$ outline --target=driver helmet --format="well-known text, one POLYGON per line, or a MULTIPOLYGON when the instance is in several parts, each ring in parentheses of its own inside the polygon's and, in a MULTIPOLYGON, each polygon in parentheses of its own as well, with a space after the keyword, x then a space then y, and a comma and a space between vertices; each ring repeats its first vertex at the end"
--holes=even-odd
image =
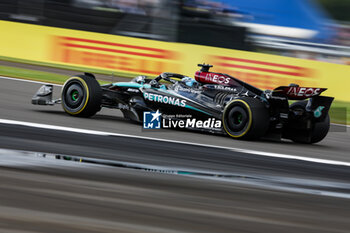
POLYGON ((190 77, 183 77, 181 81, 186 84, 186 86, 192 87, 196 85, 194 84, 198 84, 198 82, 194 79, 190 77))
POLYGON ((145 82, 146 76, 141 75, 139 76, 138 76, 134 78, 134 82, 141 84, 145 82))

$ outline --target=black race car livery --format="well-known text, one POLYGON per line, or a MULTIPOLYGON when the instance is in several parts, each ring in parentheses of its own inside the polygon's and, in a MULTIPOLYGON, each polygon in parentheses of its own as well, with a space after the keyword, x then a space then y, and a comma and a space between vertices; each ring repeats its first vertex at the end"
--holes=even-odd
POLYGON ((87 73, 80 75, 73 76, 64 83, 60 99, 52 100, 53 85, 43 85, 34 96, 32 100, 32 104, 45 105, 52 105, 61 103, 65 112, 72 116, 87 117, 95 115, 102 107, 120 109, 126 118, 138 122, 144 122, 144 112, 156 112, 175 117, 167 120, 173 122, 181 120, 178 116, 190 116, 188 128, 197 128, 192 119, 200 120, 204 122, 214 122, 215 127, 201 127, 201 129, 225 134, 237 139, 256 139, 262 137, 276 139, 287 138, 296 142, 309 143, 315 143, 321 141, 328 133, 330 122, 328 112, 334 97, 319 96, 326 88, 303 87, 293 84, 278 87, 273 90, 262 90, 229 75, 208 71, 213 66, 205 64, 200 64, 201 69, 195 73, 194 79, 180 74, 165 72, 153 79, 142 76, 137 76, 129 82, 119 82, 103 85, 99 85, 93 74, 87 73), (290 100, 295 100, 291 105, 290 100))

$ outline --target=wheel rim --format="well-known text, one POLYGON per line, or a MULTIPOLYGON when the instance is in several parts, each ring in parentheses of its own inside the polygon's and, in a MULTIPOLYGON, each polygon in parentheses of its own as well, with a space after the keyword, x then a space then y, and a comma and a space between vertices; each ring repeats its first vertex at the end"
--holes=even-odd
POLYGON ((242 113, 238 112, 237 112, 233 114, 233 119, 232 119, 234 124, 238 125, 242 122, 243 118, 242 120, 243 116, 242 113))
POLYGON ((74 90, 71 95, 72 100, 75 101, 79 98, 79 92, 76 90, 74 90))
POLYGON ((73 80, 64 87, 62 95, 63 103, 64 104, 66 109, 71 112, 76 112, 80 110, 84 104, 86 97, 85 91, 83 86, 79 81, 73 80))

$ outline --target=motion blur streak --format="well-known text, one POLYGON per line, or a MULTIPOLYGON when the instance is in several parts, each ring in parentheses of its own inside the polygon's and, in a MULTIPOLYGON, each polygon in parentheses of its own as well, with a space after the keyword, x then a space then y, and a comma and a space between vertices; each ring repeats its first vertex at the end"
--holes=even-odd
MULTIPOLYGON (((296 178, 280 173, 278 177, 266 175, 260 171, 255 173, 233 172, 223 172, 210 169, 206 170, 197 168, 192 168, 191 166, 183 167, 184 166, 177 167, 157 165, 158 166, 139 163, 135 163, 108 159, 83 157, 67 155, 54 154, 35 152, 24 151, 6 150, 0 149, 0 165, 7 167, 24 168, 30 168, 34 166, 46 166, 59 167, 63 166, 76 167, 78 162, 86 166, 103 166, 141 171, 145 171, 155 173, 169 174, 194 177, 212 180, 229 182, 235 184, 246 184, 255 187, 265 188, 282 191, 286 191, 309 194, 334 197, 338 197, 350 199, 350 185, 346 182, 326 180, 315 178, 310 179, 296 178)), ((337 172, 346 177, 347 173, 335 167, 332 168, 337 172)), ((237 169, 231 169, 234 171, 237 169)))
MULTIPOLYGON (((224 173, 243 174, 247 177, 260 176, 278 183, 290 182, 284 191, 277 191, 256 178, 255 183, 265 184, 263 186, 224 182, 218 179, 214 180, 164 174, 82 163, 62 163, 55 159, 53 164, 36 160, 23 164, 23 158, 6 164, 3 156, 0 168, 0 232, 66 232, 71 233, 120 232, 245 232, 261 232, 261 228, 268 232, 315 232, 319 233, 338 232, 348 232, 349 226, 348 216, 350 203, 349 199, 332 196, 322 196, 328 192, 349 193, 348 187, 335 185, 350 182, 349 167, 270 157, 231 151, 224 149, 233 147, 279 154, 287 154, 318 159, 341 161, 349 163, 349 132, 330 132, 329 136, 321 143, 312 146, 283 142, 278 143, 263 141, 252 142, 238 141, 226 137, 175 130, 142 131, 140 125, 131 123, 122 118, 119 112, 107 109, 90 119, 68 117, 58 105, 48 109, 30 105, 30 99, 35 91, 40 87, 40 83, 20 82, 16 80, 0 79, 0 118, 46 125, 53 125, 126 135, 141 135, 146 138, 161 138, 171 141, 185 141, 190 143, 180 144, 164 141, 156 141, 134 137, 94 135, 10 124, 0 124, 0 148, 69 155, 168 167, 180 167, 224 173), (298 193, 289 189, 295 187, 291 182, 300 180, 308 181, 310 191, 319 195, 307 193, 298 193), (218 147, 202 147, 194 144, 210 144, 218 147), (323 184, 322 190, 311 186, 323 184)), ((60 95, 60 88, 55 88, 55 99, 60 95)), ((237 178, 242 181, 249 178, 237 178)), ((303 184, 300 189, 306 188, 303 184)))
MULTIPOLYGON (((92 166, 79 163, 72 163, 68 166, 61 162, 56 163, 32 161, 23 159, 20 165, 2 165, 0 169, 0 200, 0 231, 5 232, 14 232, 18 231, 29 232, 85 232, 89 233, 102 232, 163 232, 167 233, 186 232, 238 232, 244 229, 250 232, 259 232, 263 229, 269 232, 304 232, 347 232, 349 225, 346 215, 350 201, 346 199, 290 192, 278 192, 264 188, 254 187, 241 184, 229 185, 225 182, 198 179, 189 177, 177 176, 101 166, 92 166)), ((7 151, 7 156, 12 158, 11 153, 7 151)), ((7 158, 1 155, 2 160, 7 158)))
POLYGON ((217 146, 213 145, 208 145, 197 143, 180 141, 170 140, 159 138, 146 137, 137 135, 132 135, 122 134, 92 130, 81 129, 77 128, 67 127, 52 125, 41 124, 29 122, 16 121, 12 120, 4 119, 0 119, 0 123, 3 124, 17 125, 26 126, 44 129, 50 129, 71 132, 89 134, 95 135, 110 136, 120 136, 124 137, 137 138, 151 140, 166 142, 170 142, 180 144, 185 144, 199 146, 226 149, 230 150, 234 152, 239 152, 265 156, 281 158, 289 159, 293 159, 312 162, 328 164, 346 166, 350 166, 350 163, 346 162, 330 160, 312 158, 290 155, 273 153, 261 151, 257 151, 246 149, 242 149, 230 147, 217 146))
POLYGON ((6 29, 7 33, 0 37, 0 55, 35 62, 43 62, 51 65, 65 65, 81 69, 91 68, 110 73, 116 72, 122 76, 129 75, 157 75, 162 72, 168 72, 181 73, 192 76, 196 68, 194 64, 205 62, 214 65, 215 71, 229 74, 263 89, 272 89, 278 86, 296 83, 302 86, 311 86, 328 87, 327 95, 334 96, 337 100, 350 101, 347 88, 350 84, 348 77, 350 66, 320 62, 321 61, 306 60, 260 53, 198 45, 181 43, 166 42, 121 36, 94 33, 90 32, 10 22, 0 20, 0 27, 6 29), (67 37, 75 43, 65 43, 67 37), (26 34, 27 41, 21 40, 23 34, 26 34))

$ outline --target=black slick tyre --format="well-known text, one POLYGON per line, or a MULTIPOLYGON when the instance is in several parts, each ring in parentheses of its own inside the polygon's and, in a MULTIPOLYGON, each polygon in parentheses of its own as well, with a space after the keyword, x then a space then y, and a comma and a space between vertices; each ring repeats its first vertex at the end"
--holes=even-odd
POLYGON ((61 92, 62 106, 65 112, 73 116, 86 117, 90 117, 96 114, 101 108, 102 91, 100 86, 96 79, 92 77, 84 75, 78 75, 68 79, 64 84, 61 92))
POLYGON ((233 138, 238 139, 257 139, 265 135, 269 127, 269 113, 264 103, 257 99, 249 97, 245 97, 239 98, 233 100, 226 105, 222 117, 223 127, 226 133, 233 138))

